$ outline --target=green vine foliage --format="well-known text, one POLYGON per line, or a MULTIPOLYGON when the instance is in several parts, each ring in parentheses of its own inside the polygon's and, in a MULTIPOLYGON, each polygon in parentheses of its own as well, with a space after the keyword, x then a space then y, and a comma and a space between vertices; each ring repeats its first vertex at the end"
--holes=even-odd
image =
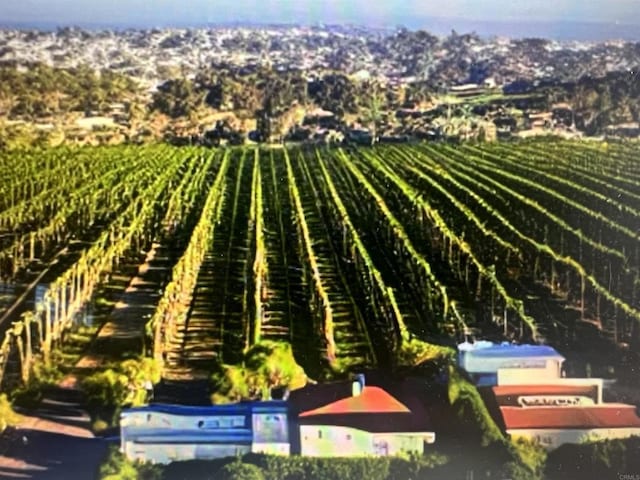
POLYGON ((263 341, 252 346, 247 352, 241 365, 219 366, 211 378, 214 392, 212 396, 213 404, 229 403, 241 400, 258 399, 266 400, 270 398, 271 389, 282 387, 293 389, 299 388, 305 385, 307 381, 307 377, 303 369, 296 363, 290 344, 281 342, 263 341))

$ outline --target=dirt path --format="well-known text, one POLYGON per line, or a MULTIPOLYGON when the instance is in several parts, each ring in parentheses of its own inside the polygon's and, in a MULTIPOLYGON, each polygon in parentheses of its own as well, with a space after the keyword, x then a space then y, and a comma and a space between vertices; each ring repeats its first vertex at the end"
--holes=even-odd
POLYGON ((164 282, 170 271, 171 266, 166 248, 159 244, 154 244, 147 254, 143 263, 139 266, 136 274, 130 281, 115 306, 86 353, 76 365, 75 371, 64 378, 60 386, 67 388, 76 388, 79 376, 84 376, 90 371, 103 367, 110 362, 120 361, 125 353, 137 352, 142 353, 144 345, 145 325, 155 310, 158 301, 161 295, 164 282))

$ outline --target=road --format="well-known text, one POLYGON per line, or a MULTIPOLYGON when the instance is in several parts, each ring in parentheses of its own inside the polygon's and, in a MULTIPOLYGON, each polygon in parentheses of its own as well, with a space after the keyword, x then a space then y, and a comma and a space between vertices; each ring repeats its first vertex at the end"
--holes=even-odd
POLYGON ((89 419, 84 415, 78 415, 74 406, 60 402, 51 401, 49 410, 39 410, 37 415, 25 415, 17 428, 7 429, 0 437, 0 478, 19 479, 52 480, 56 479, 65 480, 70 479, 90 480, 98 478, 98 469, 107 452, 108 444, 104 439, 94 437, 88 427, 89 419))

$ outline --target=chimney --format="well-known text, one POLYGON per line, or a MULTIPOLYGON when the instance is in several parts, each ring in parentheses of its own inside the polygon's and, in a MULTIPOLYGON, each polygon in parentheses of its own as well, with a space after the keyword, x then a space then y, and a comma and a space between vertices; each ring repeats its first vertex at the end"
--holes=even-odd
POLYGON ((365 375, 363 374, 356 374, 354 380, 352 384, 352 396, 359 396, 362 392, 365 386, 365 375))

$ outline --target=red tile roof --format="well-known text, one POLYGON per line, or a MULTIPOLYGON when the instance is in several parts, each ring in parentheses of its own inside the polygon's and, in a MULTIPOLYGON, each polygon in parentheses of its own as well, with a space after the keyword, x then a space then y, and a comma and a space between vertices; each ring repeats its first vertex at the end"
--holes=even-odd
POLYGON ((359 396, 351 396, 341 399, 318 408, 300 413, 299 417, 306 417, 318 415, 336 415, 356 413, 411 413, 407 407, 381 388, 372 386, 365 386, 359 396))
POLYGON ((516 429, 580 429, 603 428, 640 428, 640 419, 637 415, 635 406, 620 404, 604 404, 595 406, 557 407, 520 407, 504 406, 500 408, 504 421, 507 430, 516 429))

